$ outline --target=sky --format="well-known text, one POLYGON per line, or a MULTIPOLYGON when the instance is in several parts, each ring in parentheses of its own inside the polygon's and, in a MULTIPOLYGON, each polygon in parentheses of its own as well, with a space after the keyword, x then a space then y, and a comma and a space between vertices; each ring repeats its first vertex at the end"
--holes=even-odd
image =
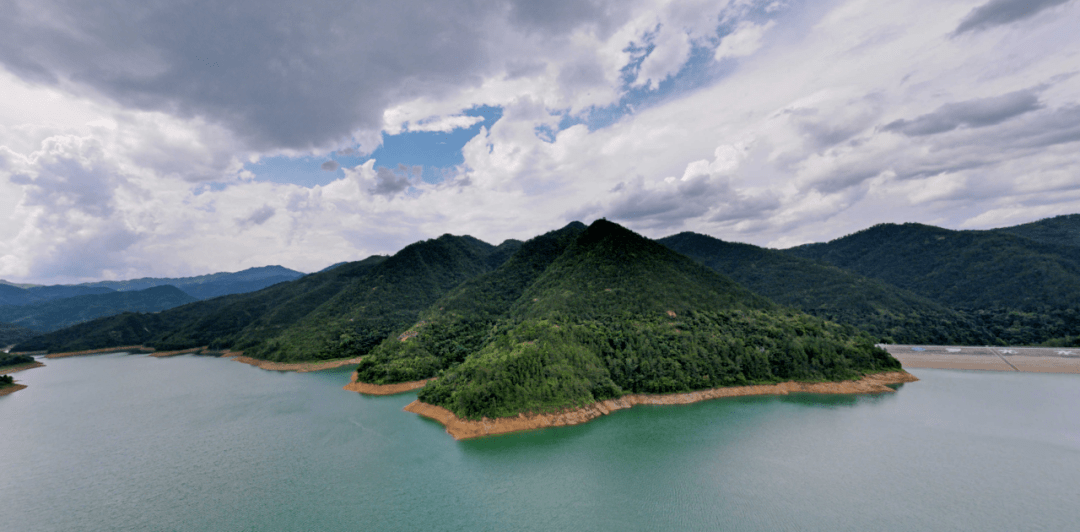
POLYGON ((341 261, 394 252, 413 242, 446 234, 471 235, 494 244, 604 217, 653 238, 689 231, 775 248, 833 239, 879 223, 917 222, 955 229, 985 229, 1080 212, 1080 9, 1080 0, 719 0, 643 0, 263 1, 0 0, 0 248, 0 279, 47 284, 144 277, 185 276, 277 264, 308 273, 341 261))

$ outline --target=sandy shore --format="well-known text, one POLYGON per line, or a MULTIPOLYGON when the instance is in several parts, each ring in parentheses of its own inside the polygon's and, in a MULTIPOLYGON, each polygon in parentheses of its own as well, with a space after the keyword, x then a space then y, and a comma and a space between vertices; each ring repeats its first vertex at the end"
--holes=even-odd
POLYGON ((40 362, 36 361, 34 362, 8 366, 0 368, 0 375, 13 373, 29 369, 40 367, 44 367, 46 365, 40 362))
POLYGON ((81 351, 65 352, 48 354, 44 357, 51 359, 69 357, 123 352, 138 353, 152 353, 154 349, 140 345, 128 346, 115 347, 81 351))
POLYGON ((418 389, 424 386, 430 379, 393 384, 385 385, 381 385, 357 382, 357 373, 354 371, 350 379, 350 383, 344 386, 343 389, 364 394, 373 395, 390 395, 407 392, 418 389))
POLYGON ((580 424, 615 411, 641 404, 664 405, 684 404, 725 397, 760 395, 785 395, 791 393, 845 394, 876 393, 889 393, 895 391, 887 385, 918 381, 916 377, 903 371, 869 375, 855 381, 814 383, 786 382, 773 385, 759 385, 718 388, 688 393, 657 395, 637 394, 600 402, 569 411, 550 414, 520 414, 515 417, 491 419, 486 418, 476 421, 461 419, 445 408, 415 401, 406 406, 405 410, 440 422, 455 439, 463 439, 549 427, 566 426, 580 424))
POLYGON ((0 396, 8 395, 14 393, 27 387, 26 385, 18 384, 14 384, 0 387, 0 396))
POLYGON ((284 363, 262 360, 240 355, 230 355, 233 360, 261 368, 262 369, 274 371, 286 371, 305 372, 316 371, 335 368, 352 364, 358 364, 362 358, 341 359, 318 362, 284 363))

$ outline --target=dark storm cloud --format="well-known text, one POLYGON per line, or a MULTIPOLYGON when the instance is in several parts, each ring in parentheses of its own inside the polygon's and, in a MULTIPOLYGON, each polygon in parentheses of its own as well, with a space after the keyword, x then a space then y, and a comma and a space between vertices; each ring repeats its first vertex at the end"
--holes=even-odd
MULTIPOLYGON (((318 0, 297 3, 282 0, 221 2, 205 0, 182 2, 10 0, 0 2, 0 64, 24 79, 101 94, 129 107, 200 117, 223 125, 240 135, 253 149, 308 148, 348 136, 352 131, 381 129, 383 110, 389 105, 477 83, 501 62, 489 57, 495 48, 484 28, 510 12, 500 0, 353 2, 318 0)), ((512 19, 521 25, 549 26, 569 18, 590 16, 595 10, 574 7, 573 1, 553 13, 523 1, 512 9, 512 19)))
POLYGON ((338 162, 333 160, 329 160, 324 162, 320 166, 320 168, 325 171, 332 172, 337 170, 340 166, 338 162))
POLYGON ((985 4, 972 10, 961 22, 955 30, 953 35, 958 35, 965 32, 982 30, 1001 25, 1007 24, 1030 17, 1045 9, 1068 2, 1070 0, 991 0, 985 4))
POLYGON ((999 124, 1009 119, 1041 108, 1036 92, 1031 90, 1022 90, 995 97, 977 99, 943 105, 933 112, 908 120, 903 119, 892 122, 882 128, 887 131, 895 131, 910 136, 918 136, 931 135, 951 131, 963 126, 976 128, 999 124))

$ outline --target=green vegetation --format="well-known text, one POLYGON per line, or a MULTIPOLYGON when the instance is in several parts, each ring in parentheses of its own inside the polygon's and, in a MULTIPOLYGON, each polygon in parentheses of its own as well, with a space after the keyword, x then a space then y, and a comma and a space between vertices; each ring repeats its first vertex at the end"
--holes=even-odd
POLYGON ((42 332, 52 331, 101 317, 114 315, 124 312, 157 312, 195 301, 195 298, 172 286, 161 286, 144 290, 131 292, 111 292, 102 294, 84 295, 40 302, 19 306, 0 306, 0 321, 42 332))
POLYGON ((440 376, 420 391, 420 400, 445 407, 464 418, 496 417, 574 407, 630 393, 667 393, 738 384, 772 383, 787 379, 826 380, 855 378, 869 372, 898 369, 900 363, 873 345, 873 339, 858 331, 776 305, 698 263, 604 219, 583 230, 577 224, 526 242, 515 256, 494 272, 474 279, 445 296, 423 315, 427 318, 382 343, 361 365, 360 380, 390 383, 440 376))
POLYGON ((4 353, 0 352, 0 368, 19 365, 28 364, 35 362, 34 357, 27 355, 23 355, 4 353))
POLYGON ((361 382, 385 384, 418 380, 433 376, 440 370, 461 362, 468 355, 481 347, 492 329, 524 291, 551 263, 557 259, 585 228, 580 222, 574 222, 563 228, 535 238, 523 244, 515 241, 518 252, 512 255, 495 271, 466 281, 446 294, 420 315, 420 323, 384 341, 362 361, 357 371, 361 382))
POLYGON ((0 347, 5 347, 14 345, 27 340, 39 334, 38 332, 19 326, 7 323, 0 323, 0 347))
MULTIPOLYGON (((978 331, 987 330, 993 343, 1004 345, 1029 345, 1072 335, 1080 335, 1080 325, 1075 306, 1080 297, 1080 248, 1041 242, 1013 234, 1010 228, 990 231, 955 231, 917 224, 882 224, 827 243, 806 245, 783 251, 791 255, 823 261, 861 275, 877 279, 928 298, 966 317, 978 331)), ((1053 223, 1042 221, 1037 227, 1054 227, 1053 223)), ((1031 232, 1029 227, 1019 232, 1031 232)))
POLYGON ((1041 243, 1059 246, 1067 246, 1080 247, 1080 214, 1069 214, 1011 227, 992 230, 986 232, 1007 233, 1027 238, 1041 243))
POLYGON ((89 322, 34 338, 15 347, 19 350, 71 351, 140 344, 163 350, 183 349, 207 345, 220 349, 243 350, 247 356, 282 362, 325 360, 363 355, 388 336, 416 321, 418 314, 450 289, 470 278, 488 272, 499 262, 491 257, 513 247, 512 241, 499 248, 470 237, 446 236, 412 244, 391 257, 373 257, 246 294, 230 295, 190 304, 154 314, 128 313, 89 322))
POLYGON ((0 387, 2 387, 14 384, 14 378, 10 375, 0 375, 0 387))
POLYGON ((725 242, 709 236, 686 232, 658 240, 661 244, 698 261, 722 274, 727 275, 744 286, 779 303, 792 306, 817 317, 865 330, 882 343, 983 345, 994 341, 991 333, 969 317, 927 298, 878 280, 849 272, 825 263, 747 244, 725 242))

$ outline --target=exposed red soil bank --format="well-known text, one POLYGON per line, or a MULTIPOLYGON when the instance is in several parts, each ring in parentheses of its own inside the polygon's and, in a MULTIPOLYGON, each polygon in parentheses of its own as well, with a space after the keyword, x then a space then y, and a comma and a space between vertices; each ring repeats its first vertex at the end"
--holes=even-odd
POLYGON ((576 425, 615 411, 641 404, 665 405, 684 404, 725 397, 760 395, 784 395, 792 393, 842 394, 887 393, 895 391, 887 385, 918 381, 916 377, 903 371, 867 375, 858 380, 837 382, 805 383, 791 381, 770 385, 759 385, 717 388, 687 393, 659 395, 637 394, 599 402, 572 410, 549 414, 520 414, 515 417, 491 419, 485 418, 478 421, 461 419, 445 408, 415 401, 406 406, 405 410, 436 420, 444 425, 448 433, 456 439, 463 439, 550 427, 576 425))
POLYGON ((205 346, 204 347, 192 348, 180 350, 168 351, 154 351, 149 356, 161 358, 190 354, 196 354, 201 353, 209 347, 205 346))
POLYGON ((324 370, 359 363, 362 357, 318 362, 285 363, 262 360, 244 356, 237 354, 225 354, 237 361, 267 370, 278 371, 285 371, 306 372, 324 370))
POLYGON ((408 382, 385 385, 372 384, 360 382, 356 382, 357 376, 356 372, 353 372, 350 383, 342 387, 346 390, 371 395, 390 395, 407 392, 423 387, 430 379, 408 382))

